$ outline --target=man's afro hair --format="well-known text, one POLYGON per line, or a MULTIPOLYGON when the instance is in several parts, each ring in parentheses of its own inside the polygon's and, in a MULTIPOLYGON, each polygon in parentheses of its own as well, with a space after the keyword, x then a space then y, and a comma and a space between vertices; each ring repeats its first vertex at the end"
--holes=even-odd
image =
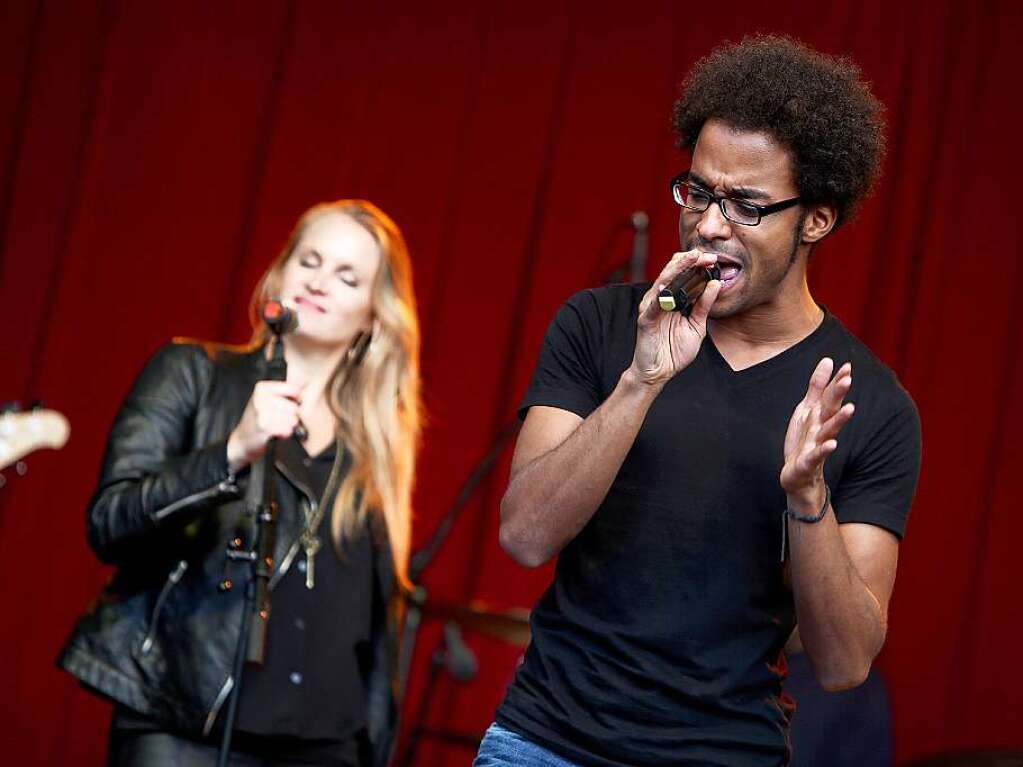
POLYGON ((836 226, 851 218, 878 178, 885 151, 883 108, 863 79, 860 70, 851 60, 822 54, 793 39, 784 36, 764 35, 744 38, 739 44, 723 44, 697 63, 682 85, 682 95, 674 106, 673 121, 680 148, 693 150, 705 121, 714 117, 737 129, 767 133, 793 153, 793 173, 803 204, 832 203, 838 208, 836 226))

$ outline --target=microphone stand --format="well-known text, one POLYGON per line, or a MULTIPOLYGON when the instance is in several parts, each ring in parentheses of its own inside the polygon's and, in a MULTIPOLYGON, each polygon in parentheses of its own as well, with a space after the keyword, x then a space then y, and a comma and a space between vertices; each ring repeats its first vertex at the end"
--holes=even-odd
MULTIPOLYGON (((603 274, 602 284, 608 285, 626 280, 633 282, 644 282, 646 278, 646 268, 649 252, 649 216, 645 211, 637 210, 632 213, 627 220, 628 226, 632 231, 633 236, 630 258, 603 274)), ((612 233, 619 231, 622 227, 618 223, 612 233)), ((608 249, 609 243, 601 248, 601 253, 608 249)), ((602 265, 606 262, 601 258, 598 265, 602 265)))
MULTIPOLYGON (((259 486, 258 500, 249 506, 255 511, 256 525, 252 550, 243 552, 229 545, 227 552, 228 559, 248 561, 251 566, 251 576, 246 586, 242 623, 236 648, 232 674, 233 681, 224 722, 222 738, 217 763, 217 767, 227 767, 241 687, 241 680, 245 662, 262 665, 265 660, 267 628, 271 608, 269 582, 273 569, 273 559, 276 536, 277 505, 274 495, 273 477, 277 438, 271 438, 258 467, 261 471, 255 472, 249 478, 259 486)), ((273 335, 271 356, 263 380, 285 381, 287 377, 287 367, 281 335, 285 328, 275 322, 267 322, 273 335)))
POLYGON ((646 268, 649 252, 649 216, 645 211, 637 210, 631 215, 630 220, 633 230, 633 236, 632 253, 629 264, 630 277, 630 282, 643 282, 646 278, 646 268))
MULTIPOLYGON (((410 670, 418 630, 422 620, 423 606, 427 600, 427 590, 417 582, 444 545, 457 521, 480 485, 493 469, 506 446, 519 431, 520 424, 517 415, 504 425, 483 457, 476 463, 463 483, 452 505, 441 519, 426 544, 410 557, 409 578, 413 585, 412 593, 408 597, 399 661, 399 678, 400 694, 404 694, 410 670)), ((628 271, 631 281, 644 281, 649 247, 648 225, 650 217, 643 211, 635 211, 628 220, 633 232, 632 249, 628 260, 616 266, 604 275, 604 285, 619 281, 628 271)), ((422 716, 426 705, 425 700, 420 703, 415 726, 416 733, 407 747, 401 765, 411 765, 418 743, 422 716)), ((601 262, 621 224, 616 224, 599 251, 601 262)), ((434 660, 424 699, 429 697, 436 672, 434 660)))
POLYGON ((413 592, 408 599, 399 662, 399 677, 402 694, 408 678, 418 629, 421 622, 423 606, 427 599, 427 590, 418 583, 420 577, 440 551, 458 519, 481 483, 489 474, 508 443, 518 432, 520 425, 517 416, 505 424, 487 452, 475 465, 463 483, 455 500, 438 524, 428 542, 410 558, 409 577, 413 584, 413 592))
POLYGON ((409 573, 410 579, 415 582, 432 561, 446 541, 457 519, 474 494, 477 488, 494 467, 505 446, 518 432, 520 425, 517 416, 504 425, 485 454, 476 464, 463 483, 457 496, 451 507, 438 524, 428 542, 411 557, 409 573))
MULTIPOLYGON (((410 560, 409 576, 412 583, 417 583, 422 573, 427 569, 446 541, 455 523, 480 484, 494 467, 505 446, 518 432, 520 424, 516 415, 503 426, 488 450, 473 468, 463 483, 457 496, 449 510, 441 519, 426 545, 413 554, 410 560)), ((637 209, 628 219, 633 232, 632 248, 628 261, 618 265, 606 273, 603 282, 609 284, 616 281, 625 275, 627 266, 630 280, 634 282, 644 281, 649 250, 649 215, 645 212, 637 209)), ((600 249, 601 257, 607 249, 607 241, 600 249)), ((616 223, 611 234, 619 231, 621 225, 616 223)))

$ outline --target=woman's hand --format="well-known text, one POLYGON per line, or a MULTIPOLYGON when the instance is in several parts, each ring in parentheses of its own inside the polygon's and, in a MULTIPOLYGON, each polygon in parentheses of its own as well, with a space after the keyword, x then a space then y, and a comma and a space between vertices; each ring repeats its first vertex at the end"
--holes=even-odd
POLYGON ((304 385, 291 381, 272 381, 266 380, 257 383, 238 424, 230 435, 227 445, 227 458, 232 471, 237 471, 261 457, 266 450, 267 442, 272 438, 289 438, 300 423, 299 411, 304 385))

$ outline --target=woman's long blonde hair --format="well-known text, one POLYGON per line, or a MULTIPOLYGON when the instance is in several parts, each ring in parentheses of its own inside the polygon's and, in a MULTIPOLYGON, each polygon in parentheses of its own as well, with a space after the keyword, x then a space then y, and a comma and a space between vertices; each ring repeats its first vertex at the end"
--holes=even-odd
POLYGON ((390 217, 367 200, 344 199, 314 206, 302 214, 283 249, 256 286, 249 308, 254 330, 251 344, 264 345, 270 335, 259 314, 268 299, 279 295, 282 271, 307 228, 315 221, 329 214, 344 214, 365 228, 376 239, 382 258, 371 292, 372 331, 356 339, 330 378, 327 389, 329 406, 337 421, 338 450, 347 449, 352 463, 336 494, 331 517, 332 537, 337 548, 363 530, 368 517, 384 522, 398 582, 407 587, 411 532, 411 500, 421 415, 419 357, 420 337, 408 250, 400 230, 390 217))

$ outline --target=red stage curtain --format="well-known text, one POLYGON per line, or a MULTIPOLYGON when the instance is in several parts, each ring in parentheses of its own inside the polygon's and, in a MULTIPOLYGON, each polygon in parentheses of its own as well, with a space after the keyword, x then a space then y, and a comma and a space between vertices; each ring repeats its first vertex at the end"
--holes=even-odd
MULTIPOLYGON (((952 747, 1021 745, 1019 692, 1023 686, 1023 613, 1018 562, 1021 401, 1021 251, 1017 234, 1020 5, 1010 0, 829 3, 517 2, 458 3, 13 1, 0 4, 0 399, 42 399, 69 415, 74 432, 64 452, 31 457, 29 474, 0 489, 1 729, 8 764, 102 764, 108 710, 51 665, 73 621, 109 574, 84 546, 82 517, 114 410, 144 359, 173 334, 237 341, 247 337, 245 306, 252 285, 303 209, 319 199, 362 196, 380 204, 403 226, 412 249, 424 334, 424 366, 429 414, 417 491, 416 540, 421 543, 452 500, 462 479, 514 409, 530 373, 543 331, 558 303, 628 256, 627 215, 638 208, 650 212, 654 272, 677 247, 676 213, 665 183, 686 161, 672 147, 668 116, 680 77, 717 43, 756 31, 782 31, 858 61, 888 108, 890 151, 883 183, 858 220, 821 248, 811 272, 815 294, 895 369, 920 406, 924 433, 923 476, 902 555, 887 647, 880 662, 892 686, 899 762, 952 747)), ((529 607, 551 573, 518 569, 497 545, 497 505, 507 473, 506 455, 426 578, 433 594, 529 607)), ((429 718, 433 725, 480 731, 486 726, 512 672, 517 651, 471 636, 484 665, 472 686, 441 685, 429 718)), ((439 634, 431 625, 422 633, 407 713, 422 690, 422 667, 439 634)), ((470 752, 430 745, 419 764, 469 764, 470 752)))

